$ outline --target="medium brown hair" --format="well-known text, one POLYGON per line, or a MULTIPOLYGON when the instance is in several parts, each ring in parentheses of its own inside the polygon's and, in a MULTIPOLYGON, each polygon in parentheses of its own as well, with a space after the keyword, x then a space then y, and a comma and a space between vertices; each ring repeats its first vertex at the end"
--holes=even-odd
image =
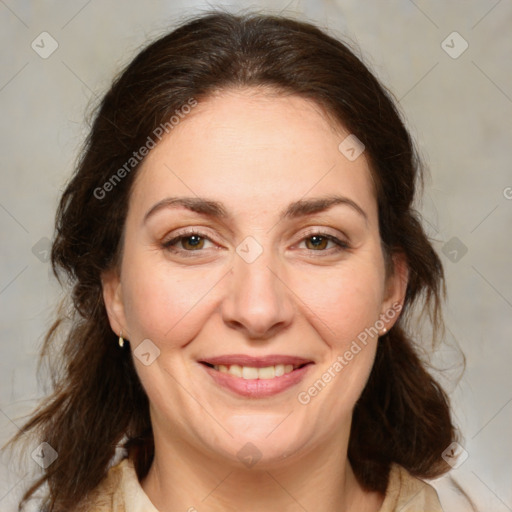
POLYGON ((69 286, 69 305, 63 306, 46 336, 41 357, 48 358, 56 346, 60 352, 53 358, 53 393, 38 408, 14 440, 29 432, 58 451, 58 458, 26 492, 19 508, 46 482, 49 491, 44 503, 46 512, 61 512, 81 502, 104 478, 118 445, 123 442, 141 480, 147 473, 155 453, 147 398, 136 373, 130 351, 119 349, 108 319, 102 295, 101 273, 118 265, 130 191, 138 166, 125 173, 102 199, 95 192, 117 173, 160 125, 164 124, 192 98, 200 102, 215 92, 238 87, 266 87, 312 100, 340 125, 356 136, 364 145, 375 186, 381 240, 386 259, 398 252, 404 254, 410 271, 402 315, 392 329, 380 339, 371 376, 354 409, 348 456, 357 478, 366 489, 385 492, 391 463, 398 463, 417 477, 437 477, 449 469, 440 454, 456 438, 447 397, 420 359, 406 323, 412 305, 419 304, 429 311, 434 328, 441 326, 440 308, 445 289, 442 265, 422 227, 413 205, 416 187, 421 184, 422 169, 413 144, 391 96, 347 45, 311 24, 279 16, 253 14, 235 15, 215 10, 188 21, 143 49, 117 78, 100 103, 77 169, 62 195, 56 217, 56 230, 51 253, 52 268, 59 282, 69 286))

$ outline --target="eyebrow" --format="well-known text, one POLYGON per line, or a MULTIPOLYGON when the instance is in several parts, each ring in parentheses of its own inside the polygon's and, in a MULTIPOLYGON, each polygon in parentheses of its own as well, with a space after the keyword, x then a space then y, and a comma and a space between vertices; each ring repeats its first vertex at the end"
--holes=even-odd
MULTIPOLYGON (((330 195, 325 197, 308 199, 303 199, 290 203, 285 209, 280 212, 280 219, 288 219, 297 218, 322 212, 327 210, 337 205, 347 205, 363 217, 366 223, 368 222, 368 217, 365 211, 355 202, 349 198, 338 195, 330 195)), ((144 217, 143 223, 146 223, 148 219, 158 211, 167 208, 175 208, 182 207, 199 214, 221 219, 230 219, 231 217, 221 202, 211 200, 199 197, 168 197, 158 202, 150 208, 144 217)))

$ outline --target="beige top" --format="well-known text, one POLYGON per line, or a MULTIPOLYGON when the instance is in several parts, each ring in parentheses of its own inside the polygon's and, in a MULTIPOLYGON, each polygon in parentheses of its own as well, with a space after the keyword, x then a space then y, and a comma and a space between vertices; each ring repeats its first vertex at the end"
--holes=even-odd
MULTIPOLYGON (((106 478, 100 484, 86 504, 78 508, 75 512, 158 512, 145 493, 138 480, 135 470, 131 461, 126 458, 110 469, 106 478)), ((412 476, 402 466, 392 465, 389 482, 385 498, 379 512, 443 512, 436 490, 432 486, 421 480, 412 476)))

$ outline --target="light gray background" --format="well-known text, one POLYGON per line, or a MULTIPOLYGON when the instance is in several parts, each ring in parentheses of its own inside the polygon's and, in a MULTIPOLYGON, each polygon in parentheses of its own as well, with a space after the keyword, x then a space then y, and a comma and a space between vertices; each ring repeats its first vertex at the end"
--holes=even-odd
MULTIPOLYGON (((447 339, 435 362, 447 369, 440 377, 453 399, 457 423, 462 431, 469 458, 450 473, 484 510, 512 511, 512 383, 510 365, 512 361, 512 276, 510 265, 512 250, 512 175, 511 169, 512 99, 512 1, 376 1, 339 0, 244 3, 161 1, 140 2, 98 1, 39 2, 0 0, 0 38, 2 46, 0 73, 0 138, 1 148, 0 227, 2 235, 2 262, 0 272, 0 443, 14 433, 43 391, 36 379, 36 356, 45 330, 50 324, 58 290, 45 260, 46 239, 51 239, 57 198, 72 169, 81 142, 87 131, 83 115, 97 94, 103 94, 114 74, 133 57, 139 45, 172 27, 182 17, 211 6, 251 7, 304 16, 357 43, 374 71, 396 96, 432 174, 420 208, 446 268, 449 298, 446 309, 447 339), (49 32, 60 46, 48 59, 42 59, 30 46, 43 30, 49 32), (467 369, 459 382, 448 380, 457 376, 457 344, 467 356, 467 369), (444 51, 459 52, 464 41, 451 35, 442 47, 442 42, 455 30, 470 46, 456 59, 444 51), (461 258, 463 245, 468 251, 461 258)), ((9 511, 26 482, 21 474, 14 472, 4 454, 0 468, 0 511, 9 511)), ((33 465, 28 450, 25 459, 33 465)))

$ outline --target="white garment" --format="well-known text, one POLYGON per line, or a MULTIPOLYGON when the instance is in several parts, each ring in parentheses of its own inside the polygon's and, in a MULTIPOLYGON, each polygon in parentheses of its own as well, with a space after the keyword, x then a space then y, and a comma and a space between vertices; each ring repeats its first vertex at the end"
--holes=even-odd
MULTIPOLYGON (((159 512, 142 489, 131 461, 127 457, 110 469, 106 477, 85 503, 78 508, 75 512, 159 512)), ((379 512, 443 512, 436 490, 431 485, 411 475, 402 467, 396 464, 391 467, 389 482, 384 501, 379 512)))

